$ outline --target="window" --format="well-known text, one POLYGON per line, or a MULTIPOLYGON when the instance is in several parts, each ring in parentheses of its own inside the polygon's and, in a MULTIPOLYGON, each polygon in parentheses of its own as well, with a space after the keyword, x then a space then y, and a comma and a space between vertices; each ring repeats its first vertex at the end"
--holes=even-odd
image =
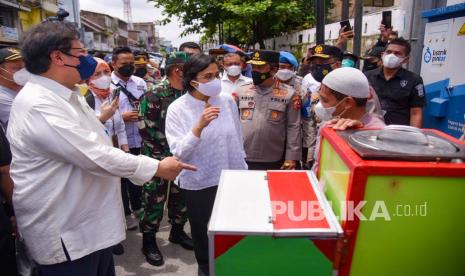
POLYGON ((394 5, 394 0, 364 0, 363 2, 364 6, 373 7, 390 7, 394 5))
POLYGON ((3 9, 1 10, 0 11, 0 25, 8 27, 15 27, 14 24, 14 22, 13 11, 9 9, 3 9))
POLYGON ((298 37, 298 42, 300 45, 303 41, 303 36, 301 33, 298 37))

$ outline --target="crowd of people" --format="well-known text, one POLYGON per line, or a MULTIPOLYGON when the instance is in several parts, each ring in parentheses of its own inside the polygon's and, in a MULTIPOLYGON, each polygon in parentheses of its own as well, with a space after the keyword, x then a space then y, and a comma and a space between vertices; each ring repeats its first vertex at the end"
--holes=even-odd
POLYGON ((207 228, 222 170, 273 170, 318 169, 319 137, 320 129, 327 126, 341 131, 350 128, 381 128, 388 124, 400 124, 422 127, 422 109, 426 103, 421 76, 402 68, 409 61, 410 43, 382 26, 380 40, 362 57, 340 50, 353 33, 343 30, 336 46, 322 44, 311 47, 300 63, 292 53, 283 51, 259 50, 248 53, 237 50, 218 56, 205 54, 199 45, 193 42, 185 43, 167 58, 164 76, 160 76, 147 53, 124 47, 115 48, 110 58, 100 59, 89 54, 80 40, 79 33, 71 23, 49 21, 36 26, 26 33, 20 48, 0 48, 1 198, 4 208, 0 208, 0 265, 5 275, 28 275, 33 271, 39 275, 115 275, 112 254, 124 254, 125 231, 138 229, 142 234, 141 248, 149 265, 162 266, 164 259, 155 239, 167 205, 170 228, 169 241, 195 253, 199 275, 209 275, 207 228), (187 220, 190 225, 192 239, 184 230, 187 220), (360 59, 364 59, 362 71, 358 69, 360 59), (87 87, 83 94, 77 85, 87 87))

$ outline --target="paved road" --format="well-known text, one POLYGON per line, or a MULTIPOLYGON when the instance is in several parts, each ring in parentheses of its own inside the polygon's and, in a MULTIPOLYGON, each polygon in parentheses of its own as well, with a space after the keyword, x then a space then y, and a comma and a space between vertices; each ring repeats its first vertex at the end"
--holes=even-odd
MULTIPOLYGON (((197 276, 197 266, 193 251, 188 251, 179 246, 180 245, 171 244, 168 240, 170 225, 165 222, 166 216, 164 222, 160 227, 160 231, 157 235, 157 242, 165 260, 165 264, 160 267, 156 267, 149 264, 145 261, 145 256, 141 253, 142 235, 138 230, 127 232, 127 239, 122 243, 125 248, 125 253, 120 256, 115 256, 116 276, 128 276, 139 275, 143 276, 160 275, 172 275, 193 276, 197 276)), ((186 226, 186 231, 190 231, 187 224, 186 226)))

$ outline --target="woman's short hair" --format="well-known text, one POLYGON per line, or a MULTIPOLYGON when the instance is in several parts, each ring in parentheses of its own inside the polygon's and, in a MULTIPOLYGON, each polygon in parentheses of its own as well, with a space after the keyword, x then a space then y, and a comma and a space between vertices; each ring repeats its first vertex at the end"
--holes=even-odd
POLYGON ((211 56, 203 54, 197 54, 190 57, 188 61, 184 64, 183 69, 183 84, 185 88, 189 92, 196 90, 190 83, 191 81, 196 79, 198 73, 206 69, 209 65, 213 63, 217 64, 215 58, 211 56))

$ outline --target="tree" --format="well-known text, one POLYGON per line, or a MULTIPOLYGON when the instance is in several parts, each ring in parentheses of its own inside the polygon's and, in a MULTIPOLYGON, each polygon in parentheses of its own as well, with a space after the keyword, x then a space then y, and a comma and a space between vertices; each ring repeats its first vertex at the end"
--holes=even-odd
MULTIPOLYGON (((228 41, 240 42, 240 44, 251 45, 259 43, 261 48, 264 48, 264 39, 271 37, 280 35, 286 32, 310 28, 315 24, 314 7, 314 0, 221 0, 217 1, 205 0, 148 0, 154 2, 155 6, 164 9, 164 19, 160 21, 165 24, 170 22, 170 17, 175 16, 179 17, 182 25, 186 27, 182 35, 203 32, 206 38, 211 38, 216 34, 222 34, 225 29, 228 41)), ((325 0, 327 10, 332 7, 331 0, 325 0)))

